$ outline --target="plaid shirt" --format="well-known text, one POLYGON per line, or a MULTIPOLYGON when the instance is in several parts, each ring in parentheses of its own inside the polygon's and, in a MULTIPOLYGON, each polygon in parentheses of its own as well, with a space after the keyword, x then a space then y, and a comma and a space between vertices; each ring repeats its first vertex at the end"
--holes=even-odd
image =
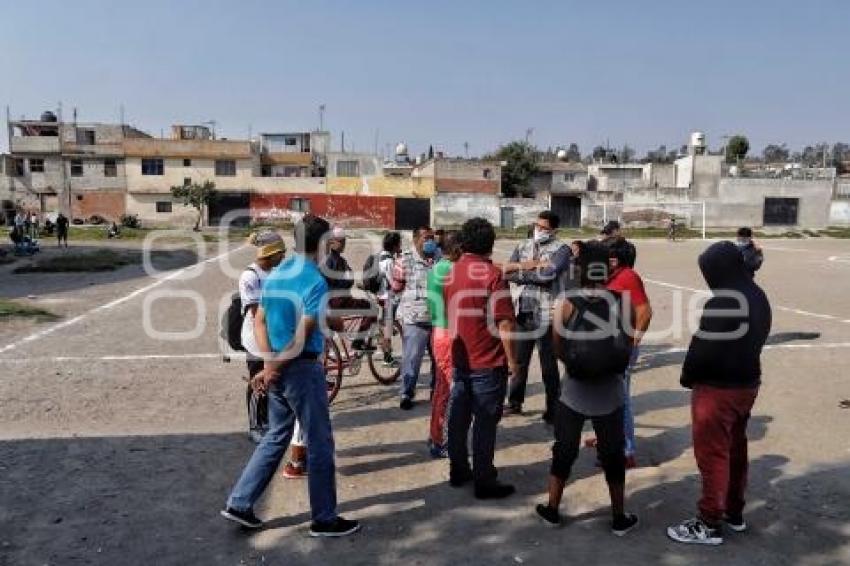
MULTIPOLYGON (((518 315, 532 316, 540 325, 547 325, 551 323, 553 306, 556 293, 554 288, 562 269, 539 269, 531 271, 518 271, 510 274, 505 278, 518 286, 519 293, 515 301, 515 307, 518 315)), ((517 246, 510 258, 510 262, 540 261, 545 262, 552 260, 553 255, 566 244, 555 237, 547 242, 540 244, 535 243, 533 239, 529 239, 517 246)))
POLYGON ((418 324, 427 325, 431 323, 431 319, 427 303, 427 276, 433 265, 433 260, 426 258, 422 258, 414 248, 405 252, 394 263, 391 276, 391 287, 393 292, 400 297, 399 308, 399 316, 404 324, 418 324))

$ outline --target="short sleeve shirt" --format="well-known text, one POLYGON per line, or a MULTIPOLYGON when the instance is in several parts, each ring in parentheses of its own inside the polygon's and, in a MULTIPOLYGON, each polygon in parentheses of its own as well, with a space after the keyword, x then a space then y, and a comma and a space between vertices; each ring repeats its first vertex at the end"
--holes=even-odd
POLYGON ((257 357, 261 356, 256 341, 253 328, 254 322, 254 314, 248 307, 255 305, 259 305, 261 297, 261 292, 263 281, 268 277, 268 272, 261 269, 256 263, 252 263, 240 276, 238 285, 242 309, 245 311, 241 332, 241 342, 247 353, 257 357))
POLYGON ((325 314, 328 291, 328 285, 315 263, 306 259, 301 255, 297 254, 283 262, 271 272, 264 282, 261 295, 261 305, 265 313, 266 325, 272 350, 278 353, 290 345, 295 335, 295 331, 302 317, 308 316, 317 320, 317 326, 306 338, 301 352, 320 354, 324 347, 324 337, 321 331, 321 319, 325 314))
POLYGON ((441 259, 428 274, 427 283, 427 294, 428 306, 431 316, 432 326, 445 329, 448 328, 448 320, 446 316, 446 312, 444 294, 444 288, 446 279, 451 272, 453 264, 447 259, 441 259))
POLYGON ((623 267, 614 272, 611 278, 606 285, 609 290, 616 291, 625 296, 629 297, 632 307, 642 306, 649 302, 641 277, 632 269, 628 267, 623 267))
POLYGON ((493 266, 491 260, 472 254, 465 254, 452 267, 451 275, 445 284, 444 293, 449 329, 454 337, 452 351, 456 367, 466 371, 498 368, 507 366, 507 358, 498 333, 498 323, 507 320, 515 321, 513 305, 507 283, 503 280, 501 271, 493 266))

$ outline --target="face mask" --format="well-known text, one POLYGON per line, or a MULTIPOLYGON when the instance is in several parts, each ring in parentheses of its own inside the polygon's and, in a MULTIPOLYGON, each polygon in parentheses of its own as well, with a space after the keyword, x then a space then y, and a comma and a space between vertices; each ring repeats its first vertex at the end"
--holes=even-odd
POLYGON ((438 249, 437 243, 433 240, 426 240, 423 245, 423 254, 427 257, 433 257, 436 253, 438 249))
POLYGON ((536 243, 544 243, 550 240, 554 236, 549 232, 545 231, 535 228, 534 231, 533 238, 536 243))

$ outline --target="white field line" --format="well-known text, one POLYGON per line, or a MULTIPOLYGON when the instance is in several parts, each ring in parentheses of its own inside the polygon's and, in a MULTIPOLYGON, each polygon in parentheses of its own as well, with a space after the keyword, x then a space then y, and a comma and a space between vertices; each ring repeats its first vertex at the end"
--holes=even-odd
MULTIPOLYGON (((116 361, 127 362, 144 362, 154 360, 186 361, 199 360, 221 360, 224 356, 220 353, 199 353, 193 354, 130 355, 84 356, 65 356, 30 358, 0 358, 0 364, 6 363, 11 364, 21 364, 43 362, 78 362, 83 363, 116 361)), ((835 349, 850 348, 850 342, 838 342, 836 343, 810 343, 767 345, 762 350, 829 349, 835 349)), ((688 352, 686 347, 675 347, 653 352, 641 352, 641 358, 688 352)), ((230 361, 244 360, 244 354, 238 353, 229 355, 230 361)))
MULTIPOLYGON (((850 319, 845 319, 832 315, 807 311, 800 309, 779 305, 771 304, 773 309, 794 314, 838 322, 850 324, 850 319)), ((698 294, 709 295, 710 291, 703 289, 698 289, 657 280, 644 278, 645 282, 664 287, 692 292, 698 294)))
POLYGON ((185 273, 205 263, 210 263, 218 260, 244 247, 240 246, 231 250, 178 270, 158 279, 151 283, 114 300, 94 308, 86 312, 27 336, 15 342, 0 347, 0 355, 33 341, 38 340, 57 331, 78 323, 94 315, 111 309, 151 290, 171 280, 179 277, 185 273))

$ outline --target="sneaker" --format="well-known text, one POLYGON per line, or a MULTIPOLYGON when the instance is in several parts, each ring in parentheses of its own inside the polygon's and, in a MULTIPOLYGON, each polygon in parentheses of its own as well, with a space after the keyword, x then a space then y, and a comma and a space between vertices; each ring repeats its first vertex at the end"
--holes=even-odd
POLYGON ((259 529, 263 527, 264 523, 254 515, 253 510, 245 511, 240 511, 227 506, 226 508, 220 511, 221 516, 242 526, 249 529, 259 529))
POLYGON ((306 466, 302 463, 290 462, 286 464, 282 473, 282 476, 287 479, 302 479, 306 477, 307 473, 306 466))
POLYGON ((724 518, 724 522, 727 527, 733 531, 739 533, 745 532, 748 528, 748 526, 741 515, 735 516, 727 516, 724 518))
POLYGON ((473 475, 472 471, 468 469, 462 472, 450 472, 449 484, 453 487, 461 487, 466 484, 473 480, 473 475))
POLYGON ((475 497, 478 499, 502 499, 514 494, 516 490, 513 485, 494 482, 495 483, 475 487, 475 497))
POLYGON ((447 446, 436 443, 430 439, 427 441, 429 452, 432 458, 437 459, 444 458, 448 458, 447 446))
POLYGON ((514 404, 508 404, 503 407, 503 411, 502 413, 504 417, 515 416, 522 416, 522 406, 514 404))
POLYGON ((315 521, 311 524, 309 532, 311 537, 343 537, 354 533, 361 529, 360 522, 353 520, 348 520, 338 516, 335 520, 328 522, 321 522, 315 521))
POLYGON ((409 397, 403 397, 401 400, 400 405, 400 409, 407 411, 412 409, 414 405, 413 400, 409 397))
POLYGON ((561 518, 557 510, 552 508, 549 505, 539 504, 536 507, 536 513, 545 523, 551 526, 559 526, 561 523, 561 518))
POLYGON ((699 518, 694 518, 685 521, 679 525, 668 527, 667 531, 668 537, 677 542, 688 544, 719 545, 723 543, 723 539, 720 534, 719 530, 710 527, 699 518))
POLYGON ((639 521, 636 515, 628 513, 615 517, 612 523, 612 531, 614 535, 621 537, 625 535, 638 526, 639 521))

